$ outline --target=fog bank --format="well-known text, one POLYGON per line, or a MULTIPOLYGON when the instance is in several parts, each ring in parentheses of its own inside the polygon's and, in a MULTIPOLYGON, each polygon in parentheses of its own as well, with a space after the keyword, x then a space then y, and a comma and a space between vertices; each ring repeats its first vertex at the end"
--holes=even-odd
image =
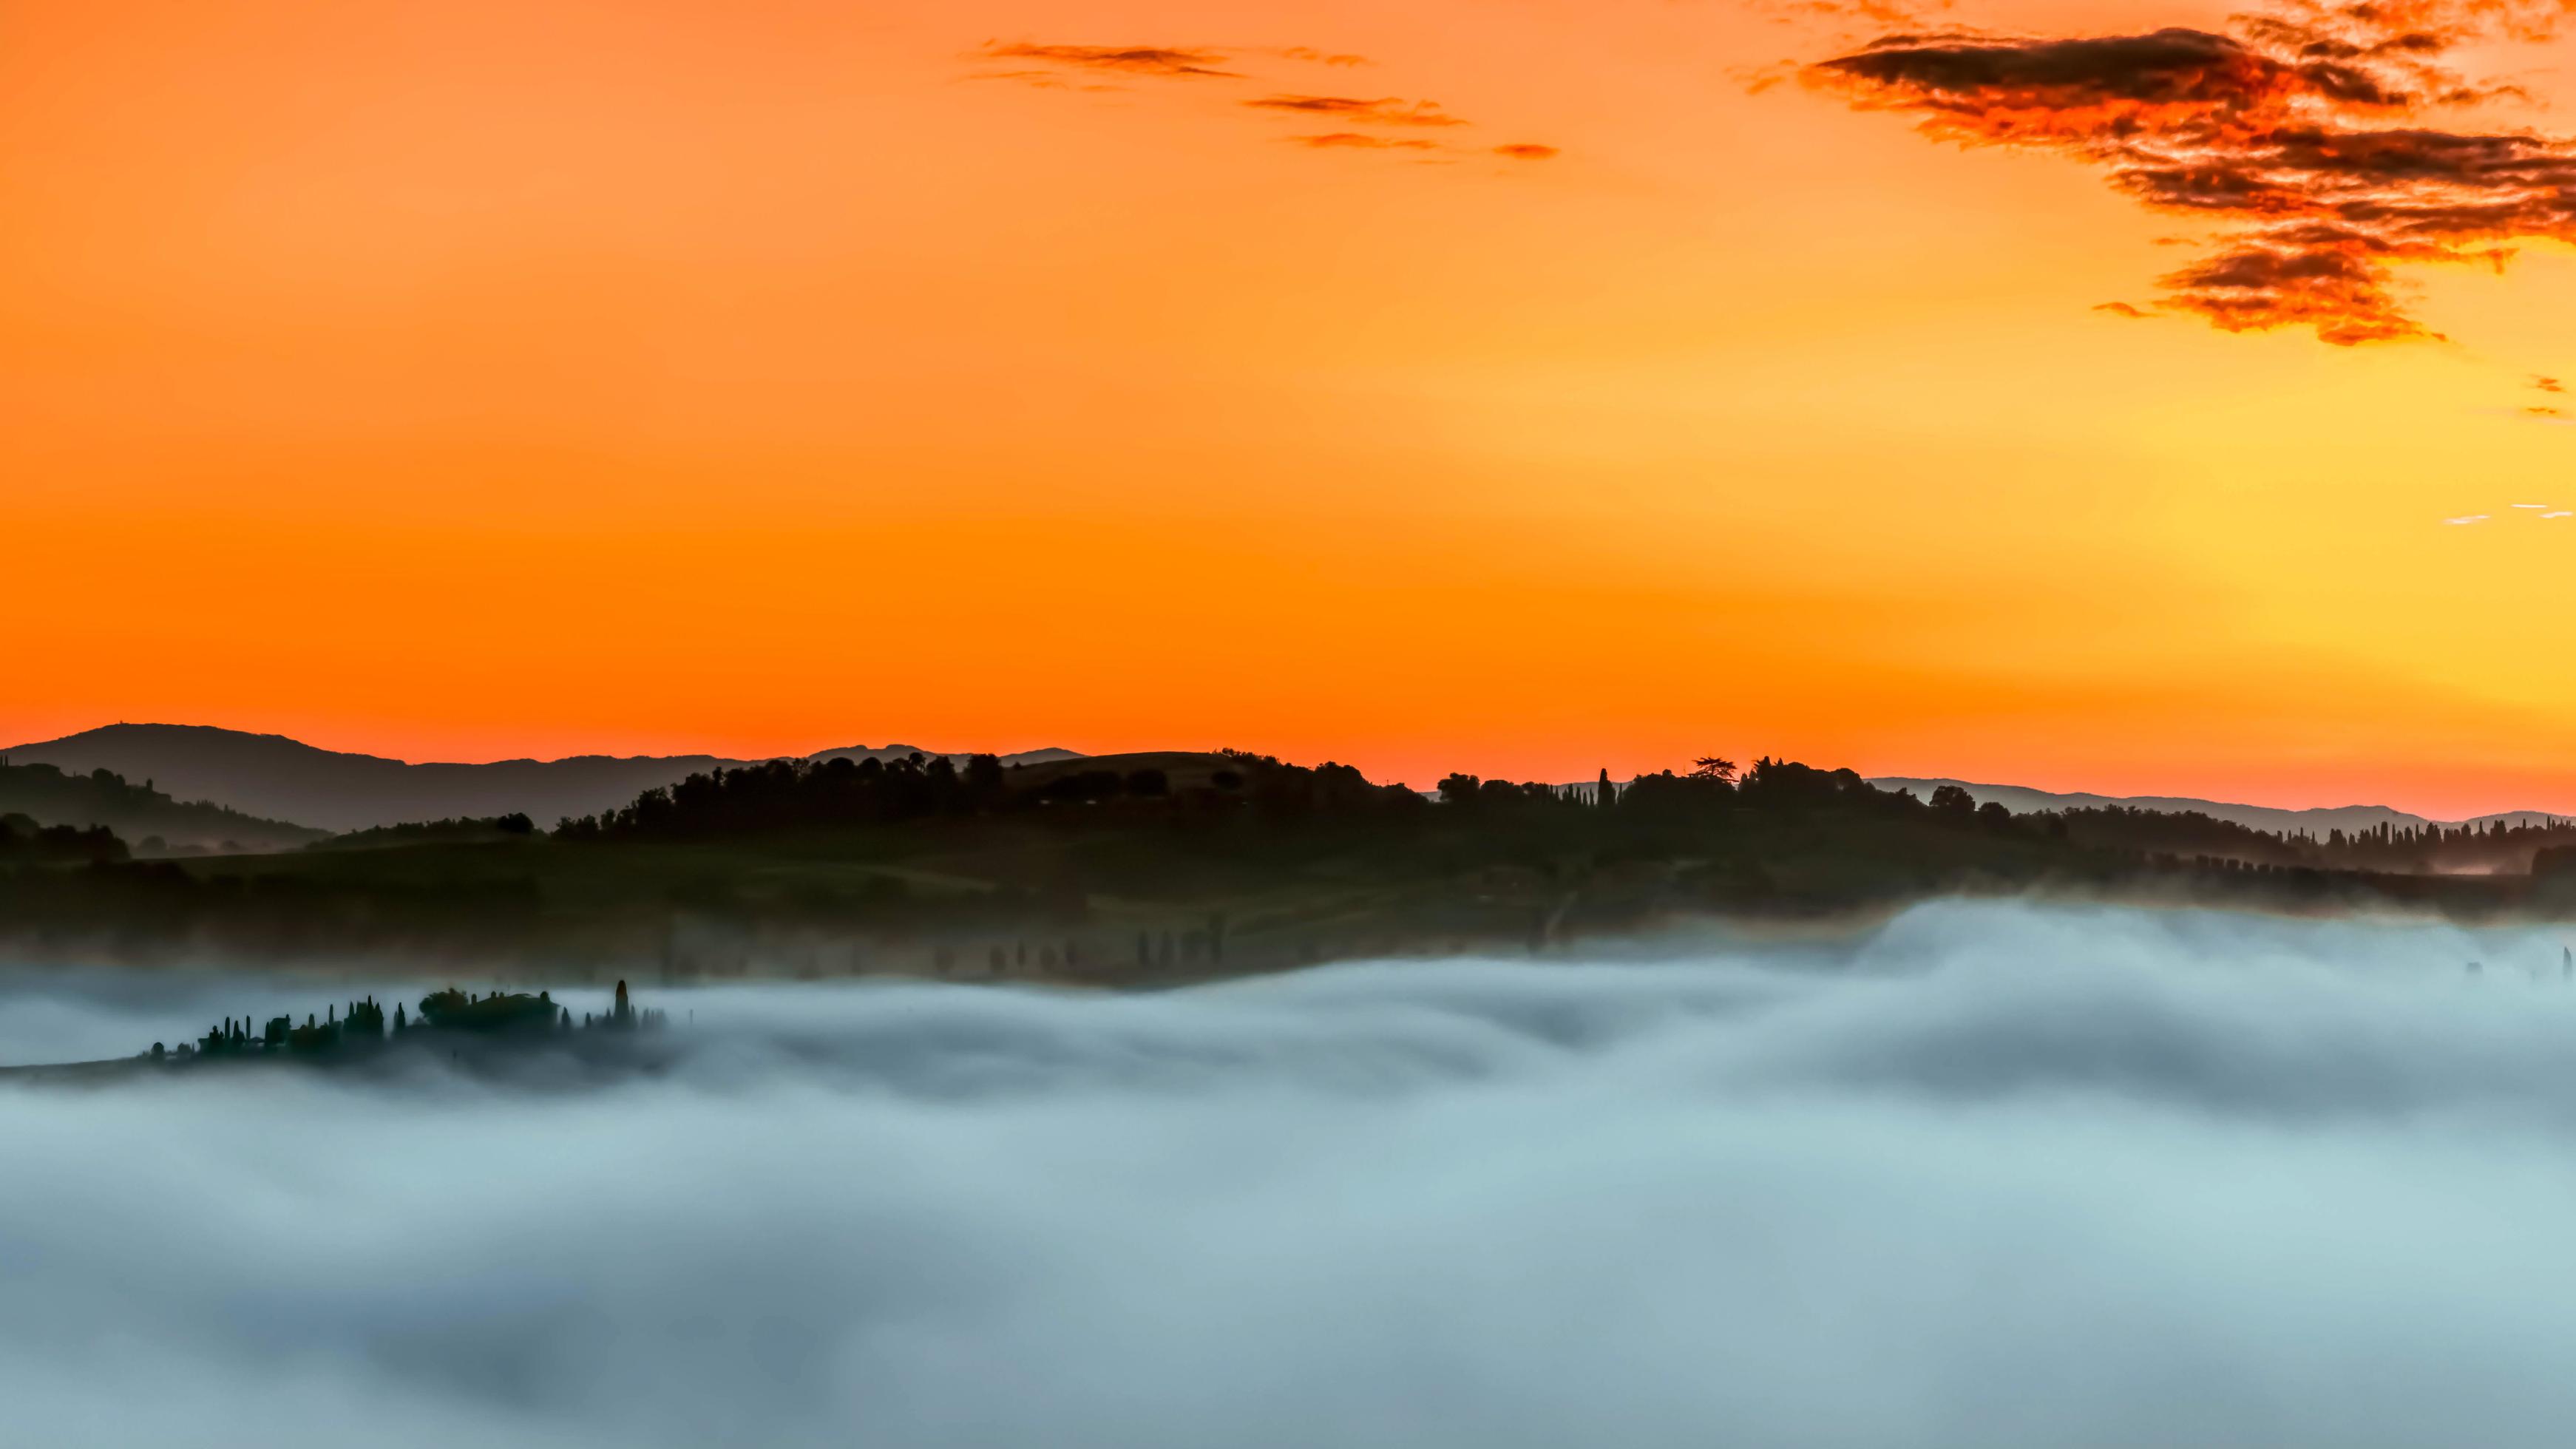
MULTIPOLYGON (((1367 963, 1145 998, 882 984, 750 986, 644 995, 690 1025, 678 1070, 595 1090, 532 1094, 442 1075, 391 1087, 296 1071, 201 1072, 94 1090, 0 1086, 0 1440, 123 1447, 165 1435, 218 1444, 1468 1446, 1655 1445, 2010 1446, 2559 1444, 2576 1405, 2562 1362, 2576 1337, 2576 998, 2553 935, 2181 913, 1956 904, 1918 909, 1851 947, 1706 949, 1670 961, 1367 963)), ((0 1047, 67 1030, 128 1049, 172 989, 202 992, 215 1014, 319 1006, 333 992, 270 982, 0 971, 0 1047)))

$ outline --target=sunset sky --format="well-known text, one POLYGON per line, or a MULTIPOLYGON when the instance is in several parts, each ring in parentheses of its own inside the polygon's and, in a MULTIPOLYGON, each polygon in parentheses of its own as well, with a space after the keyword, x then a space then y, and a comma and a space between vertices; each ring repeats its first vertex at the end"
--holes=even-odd
POLYGON ((121 719, 213 723, 413 759, 700 751, 761 756, 897 738, 943 749, 1245 747, 1426 785, 1451 769, 1548 780, 1658 769, 1710 752, 2071 789, 2425 810, 2576 809, 2576 516, 2575 300, 2575 36, 2541 0, 2398 0, 2372 28, 2325 11, 2125 0, 1964 0, 1909 22, 1887 6, 1680 0, 941 1, 443 0, 436 4, 11 0, 0 19, 0 529, 20 605, 0 667, 0 741, 36 740, 121 719))

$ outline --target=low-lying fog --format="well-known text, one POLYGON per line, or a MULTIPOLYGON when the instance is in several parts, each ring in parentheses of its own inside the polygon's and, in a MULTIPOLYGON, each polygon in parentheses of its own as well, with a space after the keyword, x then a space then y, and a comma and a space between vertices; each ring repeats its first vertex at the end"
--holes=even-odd
MULTIPOLYGON (((1952 905, 1914 911, 1855 949, 1704 951, 1660 962, 1359 964, 1178 994, 1120 998, 917 985, 774 985, 639 995, 671 1010, 689 1053, 672 1076, 547 1095, 440 1078, 398 1088, 295 1072, 169 1074, 101 1090, 0 1085, 0 1440, 33 1445, 256 1444, 1236 1446, 2039 1446, 2563 1444, 2576 1401, 2576 997, 2554 936, 2189 914, 1952 905)), ((0 976, 0 1061, 124 1053, 221 1015, 310 1009, 350 993, 307 984, 30 971, 0 976)))

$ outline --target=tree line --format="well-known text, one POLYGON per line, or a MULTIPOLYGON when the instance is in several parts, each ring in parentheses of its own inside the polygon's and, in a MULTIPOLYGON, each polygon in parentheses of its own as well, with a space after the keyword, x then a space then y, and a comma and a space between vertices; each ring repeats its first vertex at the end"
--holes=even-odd
POLYGON ((970 756, 962 767, 947 757, 788 760, 696 773, 669 787, 646 789, 628 806, 601 814, 560 819, 552 835, 571 842, 713 838, 790 829, 997 816, 1103 819, 1168 817, 1242 810, 1267 819, 1303 816, 1398 813, 1428 805, 1415 791, 1371 783, 1353 767, 1330 763, 1314 767, 1288 765, 1270 757, 1229 750, 1204 784, 1177 785, 1164 768, 1076 768, 1025 785, 991 753, 970 756))
POLYGON ((40 864, 55 863, 122 862, 131 854, 125 842, 106 826, 84 828, 67 825, 44 826, 22 813, 0 814, 0 862, 40 864))

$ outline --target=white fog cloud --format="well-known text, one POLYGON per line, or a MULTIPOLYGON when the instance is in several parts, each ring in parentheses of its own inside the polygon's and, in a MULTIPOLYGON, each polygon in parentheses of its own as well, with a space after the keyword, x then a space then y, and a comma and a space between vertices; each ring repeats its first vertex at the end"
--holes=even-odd
MULTIPOLYGON (((2194 914, 1952 905, 1915 910, 1857 947, 1700 947, 1665 962, 1364 964, 1170 995, 1107 998, 921 986, 773 986, 645 996, 697 1014, 677 1071, 593 1090, 534 1094, 444 1078, 398 1087, 257 1070, 100 1089, 0 1088, 0 1438, 53 1446, 145 1443, 588 1445, 1565 1446, 2557 1445, 2576 1408, 2564 1361, 2576 1316, 2576 1002, 2553 935, 2194 914)), ((0 1023, 32 1008, 106 1039, 156 997, 129 977, 0 976, 0 1023)), ((205 992, 265 1012, 276 987, 235 980, 205 992)))

